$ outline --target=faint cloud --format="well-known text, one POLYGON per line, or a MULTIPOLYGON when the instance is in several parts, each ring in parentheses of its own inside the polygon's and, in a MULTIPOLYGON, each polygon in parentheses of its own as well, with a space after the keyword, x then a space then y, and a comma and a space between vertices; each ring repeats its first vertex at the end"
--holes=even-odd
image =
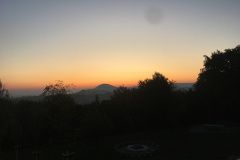
POLYGON ((149 7, 147 8, 145 13, 145 17, 148 23, 149 22, 151 24, 156 25, 160 24, 160 23, 162 20, 162 13, 159 7, 153 6, 154 7, 149 7))

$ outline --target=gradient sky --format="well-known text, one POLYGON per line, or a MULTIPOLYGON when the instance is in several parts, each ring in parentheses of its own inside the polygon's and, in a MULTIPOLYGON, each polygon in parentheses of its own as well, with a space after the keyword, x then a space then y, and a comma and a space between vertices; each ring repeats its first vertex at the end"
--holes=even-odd
POLYGON ((67 84, 72 83, 78 88, 91 88, 103 83, 115 85, 135 86, 141 80, 148 78, 156 71, 161 73, 171 80, 175 80, 178 83, 194 83, 203 65, 204 55, 208 55, 217 50, 223 51, 228 48, 233 48, 240 44, 240 0, 235 0, 0 0, 0 79, 7 89, 17 89, 44 88, 48 83, 53 83, 57 80, 62 80, 67 84))

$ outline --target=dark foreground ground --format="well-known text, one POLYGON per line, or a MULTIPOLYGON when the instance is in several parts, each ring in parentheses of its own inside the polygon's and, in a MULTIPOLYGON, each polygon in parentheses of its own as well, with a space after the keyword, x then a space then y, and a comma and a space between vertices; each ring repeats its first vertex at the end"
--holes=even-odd
MULTIPOLYGON (((240 133, 192 133, 188 132, 188 127, 185 128, 177 129, 169 129, 153 131, 138 132, 134 133, 124 134, 107 137, 100 139, 96 147, 95 143, 92 142, 87 144, 83 144, 79 142, 75 142, 71 144, 41 148, 42 152, 41 157, 38 158, 38 160, 60 160, 64 158, 60 155, 67 150, 70 152, 75 152, 74 160, 122 160, 126 159, 141 160, 205 160, 229 160, 229 157, 240 156, 240 133), (120 143, 130 141, 141 141, 143 140, 154 141, 160 145, 160 150, 159 154, 152 157, 142 158, 125 158, 117 156, 114 151, 114 146, 120 143)), ((32 155, 32 151, 37 150, 30 147, 24 147, 19 150, 19 160, 31 160, 35 158, 32 155)), ((16 159, 16 152, 13 148, 12 149, 0 151, 0 160, 12 160, 16 159)))

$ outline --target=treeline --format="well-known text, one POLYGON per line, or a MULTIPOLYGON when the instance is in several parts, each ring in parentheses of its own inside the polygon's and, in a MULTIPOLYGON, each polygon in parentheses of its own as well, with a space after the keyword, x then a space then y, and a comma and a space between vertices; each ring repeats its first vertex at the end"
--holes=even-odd
POLYGON ((98 97, 91 104, 78 105, 68 93, 68 89, 69 85, 65 85, 60 81, 55 84, 51 84, 46 87, 43 92, 43 100, 36 102, 24 100, 14 103, 8 96, 7 90, 5 89, 0 80, 0 142, 1 148, 12 147, 18 143, 33 146, 50 145, 63 143, 64 144, 73 141, 95 141, 102 137, 114 134, 136 131, 149 130, 189 125, 193 124, 220 121, 240 122, 240 100, 240 45, 233 49, 227 49, 223 52, 219 51, 212 53, 211 57, 205 56, 204 67, 199 74, 197 81, 194 85, 193 89, 187 90, 176 90, 174 82, 157 72, 154 73, 151 79, 146 79, 138 82, 138 88, 131 89, 121 86, 115 90, 113 95, 110 100, 100 101, 98 97))

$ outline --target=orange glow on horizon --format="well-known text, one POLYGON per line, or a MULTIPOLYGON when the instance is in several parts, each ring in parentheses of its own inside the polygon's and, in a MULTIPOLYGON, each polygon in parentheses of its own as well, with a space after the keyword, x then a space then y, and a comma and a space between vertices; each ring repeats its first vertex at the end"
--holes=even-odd
MULTIPOLYGON (((125 80, 126 81, 122 80, 95 80, 97 81, 92 80, 86 81, 88 80, 82 81, 74 81, 69 79, 65 81, 64 79, 63 81, 64 85, 73 84, 74 87, 70 87, 70 89, 89 89, 94 88, 101 84, 108 84, 112 85, 116 87, 122 86, 129 87, 138 86, 138 82, 147 79, 151 79, 152 77, 152 75, 147 77, 137 79, 125 80)), ((30 83, 6 83, 2 82, 4 85, 6 89, 14 90, 27 89, 34 89, 43 90, 47 85, 52 84, 54 84, 58 81, 40 82, 40 81, 37 83, 34 82, 30 83)), ((197 78, 197 76, 193 77, 179 77, 178 79, 170 78, 166 77, 168 76, 164 76, 169 79, 167 80, 173 81, 176 83, 195 83, 197 78)))

